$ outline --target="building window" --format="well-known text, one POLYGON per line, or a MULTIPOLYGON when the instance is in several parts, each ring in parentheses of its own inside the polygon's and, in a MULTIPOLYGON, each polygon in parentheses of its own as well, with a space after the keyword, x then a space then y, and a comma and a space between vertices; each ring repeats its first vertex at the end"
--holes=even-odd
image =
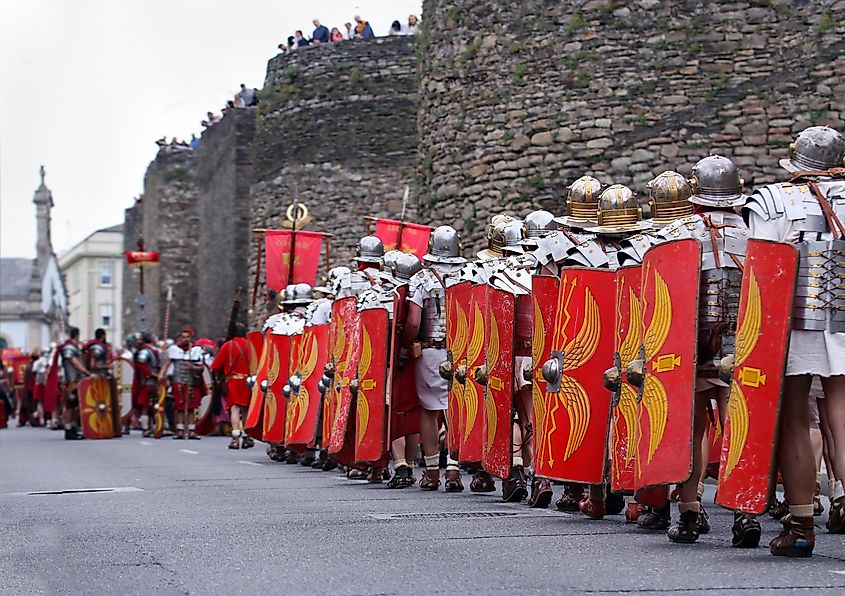
POLYGON ((100 304, 100 326, 104 328, 111 328, 112 324, 113 316, 113 308, 111 304, 100 304))
POLYGON ((113 284, 113 280, 114 270, 113 263, 109 261, 101 261, 100 264, 100 286, 105 287, 111 287, 113 284))

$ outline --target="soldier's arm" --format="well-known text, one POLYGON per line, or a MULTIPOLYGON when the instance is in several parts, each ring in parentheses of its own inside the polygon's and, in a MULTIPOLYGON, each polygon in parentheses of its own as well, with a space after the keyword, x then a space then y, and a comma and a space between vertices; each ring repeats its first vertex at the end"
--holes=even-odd
POLYGON ((403 330, 402 331, 402 342, 404 346, 407 346, 416 340, 419 334, 422 312, 422 308, 414 302, 409 302, 408 305, 407 314, 403 330))
POLYGON ((86 376, 90 376, 92 374, 83 364, 78 357, 75 356, 71 358, 71 363, 74 368, 81 373, 86 376))
POLYGON ((165 352, 160 371, 158 375, 159 381, 165 381, 167 372, 171 363, 171 360, 167 352, 165 352))

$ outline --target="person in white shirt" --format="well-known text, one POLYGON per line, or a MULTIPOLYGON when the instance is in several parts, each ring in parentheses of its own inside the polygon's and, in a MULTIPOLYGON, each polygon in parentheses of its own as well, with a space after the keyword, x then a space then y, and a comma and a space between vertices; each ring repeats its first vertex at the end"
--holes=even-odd
POLYGON ((177 341, 167 349, 159 378, 163 383, 169 375, 174 402, 176 429, 173 439, 185 439, 185 431, 187 427, 187 439, 199 440, 196 430, 196 410, 200 407, 201 399, 202 374, 204 366, 204 356, 202 347, 192 345, 194 333, 192 328, 187 327, 178 334, 177 341))

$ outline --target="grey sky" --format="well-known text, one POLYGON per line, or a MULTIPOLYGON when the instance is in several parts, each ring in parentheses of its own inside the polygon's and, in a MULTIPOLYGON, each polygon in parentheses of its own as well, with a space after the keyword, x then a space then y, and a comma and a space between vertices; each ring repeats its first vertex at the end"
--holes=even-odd
POLYGON ((217 0, 29 0, 3 3, 0 24, 0 227, 0 256, 34 256, 35 233, 33 193, 38 184, 38 167, 44 163, 56 205, 53 214, 53 244, 60 253, 96 229, 122 222, 123 212, 142 191, 144 170, 157 151, 154 141, 164 135, 189 139, 192 132, 199 134, 207 110, 219 111, 244 82, 251 87, 262 87, 267 60, 278 52, 276 46, 299 28, 310 37, 315 16, 329 27, 342 25, 357 14, 370 21, 376 35, 385 35, 393 19, 405 23, 409 14, 421 15, 421 0, 317 0, 312 2, 256 0, 229 2, 217 0))

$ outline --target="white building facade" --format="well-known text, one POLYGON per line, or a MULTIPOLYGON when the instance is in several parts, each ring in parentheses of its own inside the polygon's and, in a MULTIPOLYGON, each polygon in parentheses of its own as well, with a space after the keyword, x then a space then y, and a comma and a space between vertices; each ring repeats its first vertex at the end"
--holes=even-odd
POLYGON ((96 329, 101 328, 106 331, 109 342, 116 346, 123 343, 122 304, 122 287, 124 260, 123 243, 123 226, 122 224, 96 231, 62 255, 59 259, 59 266, 64 279, 68 297, 68 324, 80 328, 80 335, 83 340, 93 337, 96 329))

